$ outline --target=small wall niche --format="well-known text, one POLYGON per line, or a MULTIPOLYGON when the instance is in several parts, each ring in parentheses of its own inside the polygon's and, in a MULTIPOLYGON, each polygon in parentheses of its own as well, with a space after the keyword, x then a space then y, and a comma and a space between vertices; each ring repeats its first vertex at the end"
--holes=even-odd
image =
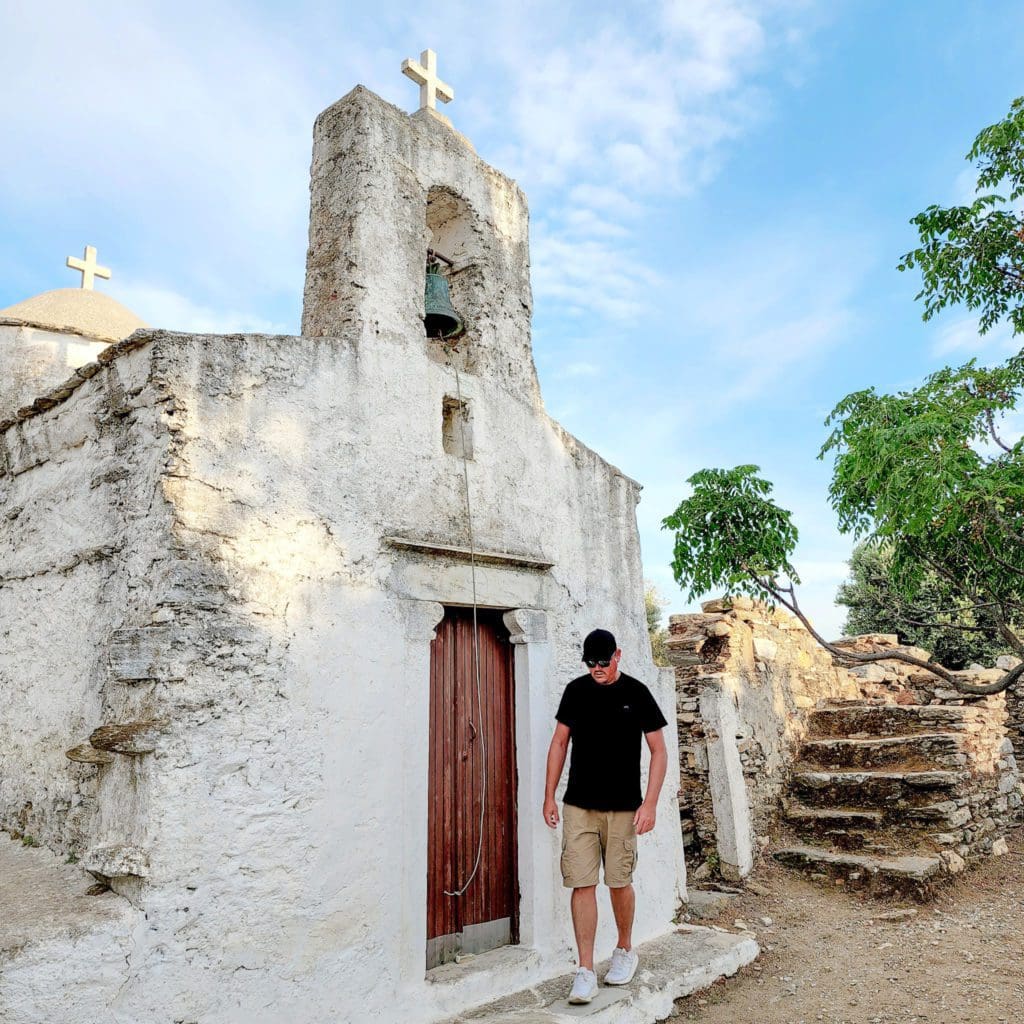
POLYGON ((452 396, 445 396, 442 403, 442 444, 445 452, 458 458, 473 459, 473 439, 471 410, 468 403, 452 396))

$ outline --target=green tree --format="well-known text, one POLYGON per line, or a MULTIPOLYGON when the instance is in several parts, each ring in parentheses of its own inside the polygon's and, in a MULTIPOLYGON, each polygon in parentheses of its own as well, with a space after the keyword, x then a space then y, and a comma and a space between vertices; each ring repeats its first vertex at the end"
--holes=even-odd
POLYGON ((850 577, 838 587, 836 603, 848 609, 845 630, 848 635, 868 633, 896 633, 901 643, 929 650, 934 660, 948 669, 962 669, 974 662, 990 664, 1008 648, 999 634, 997 624, 985 610, 976 611, 961 599, 949 594, 940 577, 930 570, 923 577, 921 586, 912 601, 908 600, 891 582, 892 553, 887 545, 862 542, 855 547, 850 560, 850 577))
MULTIPOLYGON (((957 615, 992 623, 1005 648, 1024 659, 1024 636, 1015 624, 1024 620, 1024 440, 1006 435, 1005 417, 1014 411, 1024 389, 1024 351, 989 370, 972 361, 956 369, 940 369, 915 389, 887 396, 869 388, 849 395, 838 403, 825 424, 832 428, 818 457, 834 459, 830 499, 844 534, 888 548, 888 583, 904 602, 919 602, 929 590, 931 610, 947 623, 957 615)), ((930 207, 913 219, 922 245, 904 256, 898 269, 920 269, 925 320, 953 303, 978 311, 982 334, 1004 320, 1016 336, 1024 332, 1024 222, 1018 208, 1024 195, 1024 98, 1017 98, 1003 120, 981 131, 967 157, 978 164, 977 198, 970 206, 930 207)), ((771 501, 772 484, 757 476, 759 467, 748 465, 729 470, 702 470, 689 479, 694 491, 663 524, 676 531, 673 571, 692 599, 719 587, 730 593, 741 591, 784 606, 800 618, 818 642, 844 662, 899 660, 925 668, 967 693, 983 694, 1001 691, 1024 675, 1024 662, 991 685, 975 686, 958 681, 941 665, 900 653, 855 655, 834 648, 816 632, 799 608, 791 559, 798 535, 790 514, 771 501)))
POLYGON ((922 289, 916 298, 925 300, 923 316, 926 321, 947 306, 958 304, 980 311, 979 329, 983 334, 1001 320, 1008 319, 1015 334, 1024 333, 1024 224, 1019 201, 1024 195, 1024 96, 1014 100, 1006 117, 980 132, 966 158, 977 164, 976 197, 971 204, 950 207, 930 206, 911 220, 919 232, 920 246, 904 255, 898 267, 902 271, 918 268, 922 276, 922 289), (1003 189, 1003 195, 992 190, 1003 189))
POLYGON ((668 666, 666 642, 668 638, 668 631, 661 624, 665 603, 653 582, 645 581, 645 588, 644 595, 647 626, 651 644, 653 660, 657 666, 668 666))

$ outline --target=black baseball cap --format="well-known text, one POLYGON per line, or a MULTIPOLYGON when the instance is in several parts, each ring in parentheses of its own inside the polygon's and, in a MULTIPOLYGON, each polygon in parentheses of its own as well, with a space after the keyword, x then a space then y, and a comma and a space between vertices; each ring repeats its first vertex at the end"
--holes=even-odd
POLYGON ((613 633, 603 629, 595 629, 584 640, 582 655, 582 660, 610 660, 617 649, 617 643, 613 633))

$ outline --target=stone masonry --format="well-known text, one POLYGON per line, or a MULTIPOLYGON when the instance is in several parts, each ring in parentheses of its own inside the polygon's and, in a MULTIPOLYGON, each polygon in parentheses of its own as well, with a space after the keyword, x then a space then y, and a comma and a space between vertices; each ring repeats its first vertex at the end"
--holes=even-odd
MULTIPOLYGON (((772 845, 785 863, 878 890, 904 888, 924 896, 935 878, 955 873, 975 858, 1002 850, 1001 836, 1021 815, 1021 788, 1012 739, 1020 715, 1016 694, 971 699, 927 672, 894 661, 841 668, 790 615, 740 599, 706 602, 701 614, 672 616, 668 649, 676 668, 681 770, 680 811, 687 850, 698 878, 716 868, 727 877, 743 876, 750 862, 739 826, 746 822, 750 852, 772 845), (730 773, 730 753, 729 748, 740 772, 730 773), (732 710, 722 715, 723 693, 732 710)), ((895 636, 871 635, 836 642, 850 651, 879 652, 897 647, 895 636)), ((999 672, 974 668, 966 676, 986 682, 999 672)), ((928 652, 906 649, 920 658, 928 652)))
MULTIPOLYGON (((728 875, 744 874, 739 860, 750 861, 737 851, 722 856, 718 843, 718 823, 730 803, 727 787, 712 783, 708 751, 721 744, 737 753, 749 810, 750 829, 760 847, 766 845, 777 817, 789 767, 806 732, 805 712, 824 699, 852 699, 861 695, 855 680, 837 668, 797 621, 781 611, 771 612, 741 596, 729 604, 718 601, 705 603, 703 614, 674 615, 670 618, 667 651, 676 673, 678 726, 681 761, 680 813, 689 862, 698 866, 709 860, 728 875), (733 704, 737 727, 730 737, 711 732, 702 709, 702 696, 710 691, 721 696, 720 704, 733 704)), ((736 839, 752 851, 756 846, 749 834, 736 839)))

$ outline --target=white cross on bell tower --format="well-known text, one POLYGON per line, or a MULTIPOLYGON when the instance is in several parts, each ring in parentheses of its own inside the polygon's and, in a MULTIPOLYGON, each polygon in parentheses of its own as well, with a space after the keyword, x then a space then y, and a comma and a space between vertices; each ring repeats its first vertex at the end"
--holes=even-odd
POLYGON ((420 85, 420 109, 436 110, 436 100, 440 99, 445 104, 454 99, 454 92, 452 88, 437 77, 437 57, 434 51, 427 49, 421 53, 420 62, 410 59, 403 60, 401 67, 402 73, 420 85))

